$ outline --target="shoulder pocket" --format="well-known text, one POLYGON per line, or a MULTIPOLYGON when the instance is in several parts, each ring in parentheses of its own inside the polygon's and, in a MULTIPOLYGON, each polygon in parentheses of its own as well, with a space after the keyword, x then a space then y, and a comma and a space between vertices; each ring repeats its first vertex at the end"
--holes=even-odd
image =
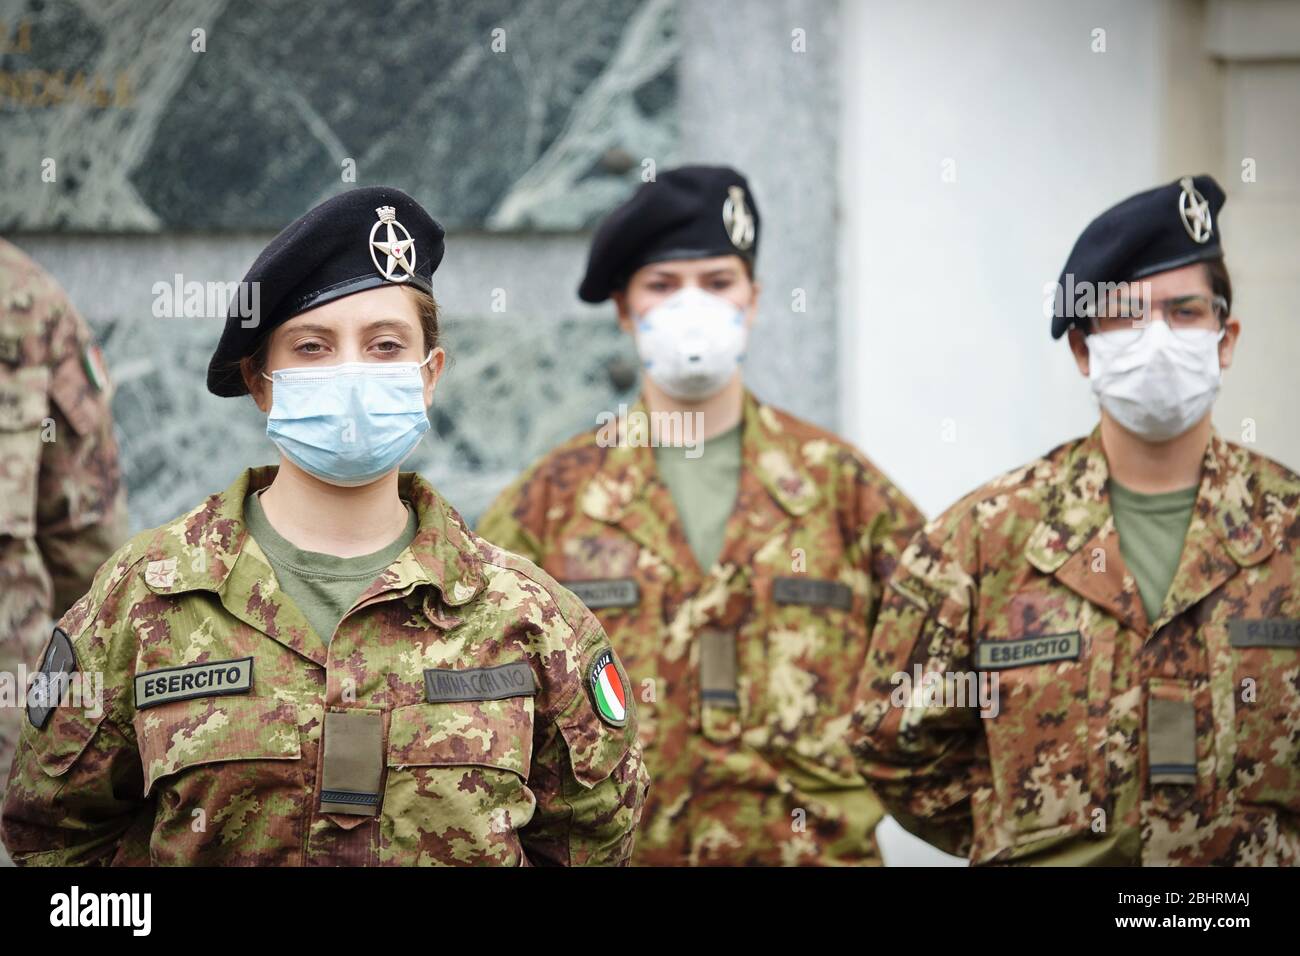
POLYGON ((51 397, 76 433, 84 436, 99 426, 105 414, 107 398, 89 379, 82 363, 87 360, 85 350, 79 350, 76 354, 68 356, 54 370, 50 386, 51 397))
POLYGON ((567 747, 574 776, 587 790, 609 777, 625 756, 630 746, 630 741, 621 730, 602 727, 598 735, 591 735, 589 724, 570 724, 559 727, 567 747))
POLYGON ((635 720, 622 727, 615 727, 604 724, 592 714, 560 724, 559 729, 566 745, 574 778, 583 786, 589 789, 609 777, 624 758, 635 737, 635 720))
POLYGON ((137 713, 134 719, 144 773, 146 797, 159 779, 198 765, 245 760, 295 760, 302 757, 296 706, 289 702, 268 698, 231 696, 194 699, 162 704, 137 713))
POLYGON ((107 708, 102 708, 97 716, 91 717, 81 707, 61 706, 54 710, 48 723, 43 730, 37 730, 23 717, 23 733, 28 736, 34 759, 43 772, 52 777, 59 777, 66 773, 77 761, 95 735, 107 712, 107 708))
POLYGON ((35 511, 41 451, 41 424, 47 412, 47 391, 49 384, 49 371, 44 367, 30 367, 13 370, 0 363, 0 461, 4 462, 3 475, 0 479, 0 535, 31 537, 35 532, 35 511))
POLYGON ((591 620, 592 629, 583 642, 578 658, 582 662, 579 674, 581 684, 575 697, 556 718, 556 724, 564 740, 574 778, 584 787, 589 789, 607 778, 623 759, 637 737, 636 708, 625 669, 594 616, 591 620))

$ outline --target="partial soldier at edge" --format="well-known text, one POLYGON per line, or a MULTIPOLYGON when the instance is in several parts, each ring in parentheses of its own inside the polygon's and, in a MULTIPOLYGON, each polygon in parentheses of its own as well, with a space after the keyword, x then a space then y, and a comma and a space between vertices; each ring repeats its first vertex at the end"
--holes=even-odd
POLYGON ((973 492, 928 525, 904 553, 884 601, 857 696, 855 745, 864 769, 901 823, 921 837, 976 864, 1129 865, 1295 865, 1300 850, 1300 475, 1216 433, 1210 411, 1240 333, 1219 237, 1223 190, 1205 175, 1139 193, 1102 214, 1080 236, 1061 275, 1061 295, 1053 318, 1053 338, 1065 334, 1102 407, 1098 428, 973 492), (986 713, 955 689, 974 673, 996 694, 986 713), (930 686, 899 693, 917 671, 930 686))
MULTIPOLYGON (((13 683, 16 699, 26 689, 19 682, 27 669, 34 669, 53 622, 90 588, 95 572, 127 536, 125 497, 110 409, 111 391, 103 359, 87 325, 53 279, 17 247, 0 238, 0 669, 13 683)), ((22 706, 0 707, 0 800, 20 730, 22 706)), ((0 847, 0 865, 8 861, 0 847)))

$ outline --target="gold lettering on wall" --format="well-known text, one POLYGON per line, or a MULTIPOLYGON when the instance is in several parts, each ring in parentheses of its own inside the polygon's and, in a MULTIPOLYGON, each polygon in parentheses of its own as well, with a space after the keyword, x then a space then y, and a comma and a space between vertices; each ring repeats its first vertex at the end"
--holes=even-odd
MULTIPOLYGON (((54 108, 65 105, 77 105, 100 109, 129 109, 134 107, 134 85, 130 72, 123 70, 111 77, 78 69, 71 71, 65 69, 49 70, 34 67, 22 69, 0 69, 0 108, 37 109, 54 108)), ((24 20, 13 26, 0 20, 0 54, 30 54, 32 50, 32 22, 24 20)))

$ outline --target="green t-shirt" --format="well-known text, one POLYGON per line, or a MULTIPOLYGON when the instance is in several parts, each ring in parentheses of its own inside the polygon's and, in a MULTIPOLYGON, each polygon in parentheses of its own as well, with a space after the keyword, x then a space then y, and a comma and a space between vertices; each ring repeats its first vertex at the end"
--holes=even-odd
POLYGON ((1197 486, 1160 494, 1140 494, 1124 487, 1112 479, 1109 483, 1109 494, 1121 551, 1125 563, 1136 579, 1148 620, 1154 622, 1159 614, 1178 567, 1198 490, 1197 486))
POLYGON ((244 518, 251 535, 268 558, 280 587, 326 644, 330 642, 339 623, 358 598, 415 538, 419 525, 414 510, 407 504, 407 525, 396 540, 382 550, 367 555, 345 558, 299 549, 277 533, 266 517, 256 493, 245 498, 244 518))
POLYGON ((687 449, 679 447, 655 447, 655 458, 659 475, 669 489, 683 525, 686 537, 700 567, 706 571, 712 567, 723 547, 725 526, 734 507, 738 492, 741 467, 742 429, 739 425, 700 444, 698 457, 687 458, 687 449))

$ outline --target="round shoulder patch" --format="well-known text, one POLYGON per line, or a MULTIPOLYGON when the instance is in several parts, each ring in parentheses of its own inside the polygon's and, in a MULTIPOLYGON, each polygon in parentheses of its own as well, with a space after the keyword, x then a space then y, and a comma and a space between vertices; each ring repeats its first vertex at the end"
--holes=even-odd
POLYGON ((597 655, 589 670, 587 683, 594 707, 601 719, 612 726, 621 727, 625 725, 627 717, 626 689, 614 657, 613 650, 608 648, 597 655))
POLYGON ((60 627, 55 627, 42 658, 37 677, 28 693, 26 709, 27 716, 34 729, 43 730, 60 701, 71 680, 71 676, 77 669, 76 655, 67 634, 60 627))

